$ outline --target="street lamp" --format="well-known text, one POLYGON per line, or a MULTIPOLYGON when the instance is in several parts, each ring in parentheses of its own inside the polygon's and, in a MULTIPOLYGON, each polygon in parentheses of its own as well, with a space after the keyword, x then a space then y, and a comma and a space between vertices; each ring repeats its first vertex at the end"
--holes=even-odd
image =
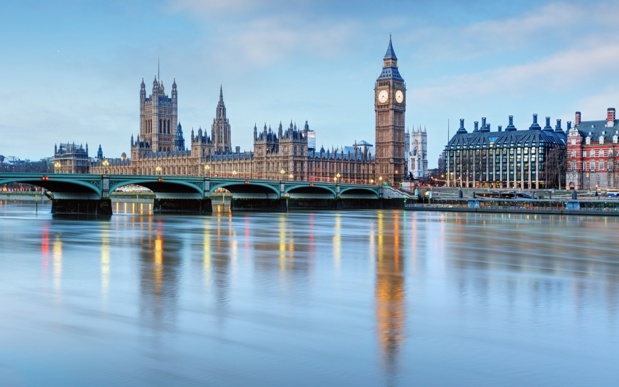
POLYGON ((292 174, 290 174, 289 177, 290 180, 294 180, 294 175, 292 174))
POLYGON ((233 172, 233 177, 236 178, 237 172, 235 169, 233 172))
POLYGON ((341 177, 340 173, 337 173, 335 178, 336 182, 339 180, 340 180, 340 175, 341 177))
POLYGON ((207 173, 209 178, 210 178, 210 165, 206 164, 208 165, 204 165, 205 175, 206 177, 207 173))
POLYGON ((286 171, 282 168, 280 171, 281 178, 279 179, 282 180, 283 180, 284 175, 286 171))
POLYGON ((372 186, 374 183, 374 179, 370 179, 370 181, 369 181, 372 186))
POLYGON ((382 185, 382 181, 383 179, 381 175, 379 178, 379 185, 382 185))
POLYGON ((54 165, 55 173, 59 173, 59 171, 61 167, 61 163, 59 161, 55 161, 54 165))
POLYGON ((109 163, 107 159, 104 159, 102 162, 102 164, 104 168, 104 174, 107 174, 107 168, 109 165, 109 163))

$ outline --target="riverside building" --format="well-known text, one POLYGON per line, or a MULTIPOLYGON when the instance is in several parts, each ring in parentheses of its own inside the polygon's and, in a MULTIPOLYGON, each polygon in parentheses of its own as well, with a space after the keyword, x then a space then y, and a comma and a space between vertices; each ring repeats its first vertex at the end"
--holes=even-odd
POLYGON ((316 149, 314 133, 307 122, 301 127, 291 122, 286 128, 280 123, 275 131, 265 124, 260 130, 255 124, 253 131, 253 150, 241 152, 240 147, 232 147, 232 129, 228 118, 221 87, 215 117, 209 134, 206 130, 191 131, 186 145, 182 126, 178 118, 178 89, 175 80, 172 85, 171 95, 167 96, 163 83, 156 76, 153 82, 151 93, 148 97, 144 80, 140 86, 140 131, 136 138, 131 137, 131 159, 106 159, 95 162, 91 169, 92 173, 148 175, 184 175, 225 176, 241 178, 284 179, 319 181, 340 181, 368 184, 389 182, 397 185, 405 176, 405 131, 406 89, 404 80, 399 73, 397 59, 390 38, 381 73, 376 81, 374 93, 375 105, 375 146, 364 141, 356 142, 351 147, 328 149, 316 149))
POLYGON ((566 189, 594 189, 619 188, 619 122, 616 118, 615 108, 608 108, 605 120, 582 121, 582 116, 580 111, 575 113, 575 125, 568 132, 566 189))
POLYGON ((548 188, 547 182, 549 174, 547 161, 551 155, 564 153, 566 148, 566 135, 559 119, 554 130, 550 125, 550 117, 546 117, 546 125, 542 128, 537 121, 537 115, 533 114, 533 122, 528 130, 517 130, 513 123, 513 116, 509 116, 509 123, 504 131, 500 125, 497 131, 492 131, 490 123, 486 123, 486 118, 482 118, 481 125, 476 121, 472 132, 468 132, 465 128, 463 119, 460 120, 460 127, 444 149, 444 157, 446 186, 453 187, 535 189, 548 188))

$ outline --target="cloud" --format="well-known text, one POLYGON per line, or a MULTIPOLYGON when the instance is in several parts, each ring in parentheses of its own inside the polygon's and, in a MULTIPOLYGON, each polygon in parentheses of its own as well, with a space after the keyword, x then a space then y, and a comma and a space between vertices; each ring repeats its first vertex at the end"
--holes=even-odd
POLYGON ((309 3, 309 0, 287 0, 283 5, 281 1, 275 0, 169 0, 169 9, 178 12, 186 12, 201 17, 205 17, 217 16, 223 14, 232 14, 241 15, 252 14, 257 10, 271 9, 280 11, 288 9, 294 9, 309 3))
POLYGON ((519 52, 520 58, 505 55, 504 60, 526 60, 529 56, 543 55, 545 50, 553 50, 573 46, 581 41, 616 35, 618 31, 619 7, 608 3, 579 5, 563 2, 557 2, 548 4, 522 15, 516 15, 501 19, 485 20, 469 24, 437 27, 436 26, 413 28, 407 36, 407 41, 423 53, 426 61, 462 61, 475 60, 480 67, 484 66, 488 56, 496 56, 506 52, 519 52))
POLYGON ((593 83, 598 84, 613 78, 616 70, 616 64, 619 60, 619 43, 608 44, 603 42, 595 46, 567 50, 536 61, 518 65, 501 67, 496 69, 467 74, 443 79, 440 84, 417 89, 415 94, 422 96, 425 102, 432 101, 438 102, 460 98, 465 95, 469 98, 490 98, 494 95, 506 94, 519 95, 526 98, 532 94, 543 93, 548 94, 561 93, 571 90, 581 84, 583 90, 586 85, 593 83))
POLYGON ((250 61, 259 64, 271 64, 286 58, 293 58, 298 55, 307 58, 336 56, 341 53, 340 47, 345 46, 346 41, 355 34, 356 26, 352 23, 318 23, 303 26, 298 20, 288 21, 274 20, 272 17, 255 21, 246 25, 230 38, 230 43, 238 47, 240 52, 250 61))

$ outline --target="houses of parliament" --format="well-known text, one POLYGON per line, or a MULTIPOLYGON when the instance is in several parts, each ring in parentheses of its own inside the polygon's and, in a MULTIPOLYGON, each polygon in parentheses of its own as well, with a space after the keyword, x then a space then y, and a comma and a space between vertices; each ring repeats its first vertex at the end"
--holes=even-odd
POLYGON ((97 160, 90 168, 91 173, 147 175, 197 175, 252 179, 286 179, 312 181, 339 181, 364 184, 390 183, 396 185, 405 177, 405 131, 406 85, 398 70, 397 58, 390 38, 381 73, 375 84, 375 152, 372 154, 372 145, 365 142, 335 150, 316 149, 314 134, 306 121, 302 128, 291 122, 286 128, 280 123, 277 129, 265 126, 261 128, 253 127, 253 151, 241 152, 239 147, 232 148, 231 129, 221 88, 215 116, 209 133, 205 130, 192 131, 186 144, 182 126, 178 118, 178 90, 175 80, 169 96, 166 92, 163 84, 156 76, 152 84, 151 94, 147 97, 146 86, 143 80, 140 87, 140 128, 137 137, 132 136, 130 159, 124 155, 119 159, 104 159, 100 147, 97 160))

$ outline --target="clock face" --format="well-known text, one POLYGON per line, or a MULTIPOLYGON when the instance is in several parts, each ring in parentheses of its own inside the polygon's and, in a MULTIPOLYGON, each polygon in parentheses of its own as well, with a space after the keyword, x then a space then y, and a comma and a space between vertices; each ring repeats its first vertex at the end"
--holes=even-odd
POLYGON ((388 94, 387 90, 381 90, 378 95, 378 98, 379 102, 383 103, 387 102, 388 98, 388 94))
POLYGON ((398 103, 402 103, 404 99, 404 95, 402 91, 401 90, 397 90, 395 96, 395 98, 398 103))

